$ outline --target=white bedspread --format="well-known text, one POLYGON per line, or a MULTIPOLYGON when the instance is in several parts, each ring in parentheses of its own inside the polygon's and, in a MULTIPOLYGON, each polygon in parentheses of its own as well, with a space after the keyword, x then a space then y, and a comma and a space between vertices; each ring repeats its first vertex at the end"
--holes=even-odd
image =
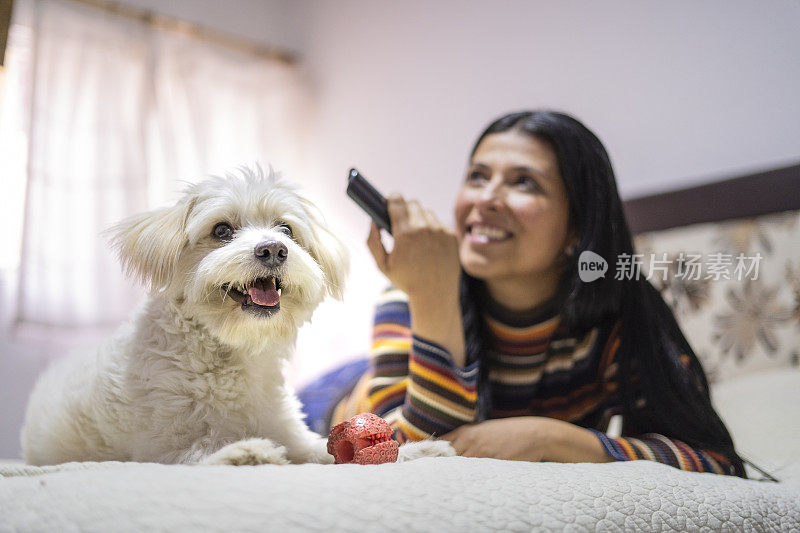
POLYGON ((800 485, 795 482, 779 484, 684 472, 652 462, 565 465, 451 457, 423 459, 407 463, 372 466, 346 465, 306 465, 243 467, 166 465, 127 463, 73 463, 56 467, 0 466, 0 531, 290 531, 530 531, 534 529, 588 531, 616 529, 654 531, 720 530, 727 531, 800 530, 800 485))

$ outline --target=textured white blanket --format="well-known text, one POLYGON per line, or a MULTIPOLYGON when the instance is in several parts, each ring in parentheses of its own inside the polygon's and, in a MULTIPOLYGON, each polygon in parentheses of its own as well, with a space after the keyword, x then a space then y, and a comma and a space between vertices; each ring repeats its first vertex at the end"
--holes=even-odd
POLYGON ((735 531, 800 530, 800 488, 793 484, 777 484, 686 472, 651 462, 564 465, 450 457, 423 459, 407 463, 372 466, 344 465, 306 465, 243 467, 166 465, 129 463, 78 463, 42 468, 7 465, 0 467, 0 531, 360 531, 529 531, 536 529, 580 531, 611 530, 681 531, 705 529, 735 531))

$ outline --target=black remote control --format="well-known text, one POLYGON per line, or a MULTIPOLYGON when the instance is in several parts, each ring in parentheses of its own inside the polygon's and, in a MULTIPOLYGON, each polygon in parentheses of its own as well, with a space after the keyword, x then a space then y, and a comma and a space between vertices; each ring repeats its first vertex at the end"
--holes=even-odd
POLYGON ((387 201, 354 167, 349 171, 346 193, 352 199, 373 219, 378 226, 391 234, 391 225, 388 212, 387 201))

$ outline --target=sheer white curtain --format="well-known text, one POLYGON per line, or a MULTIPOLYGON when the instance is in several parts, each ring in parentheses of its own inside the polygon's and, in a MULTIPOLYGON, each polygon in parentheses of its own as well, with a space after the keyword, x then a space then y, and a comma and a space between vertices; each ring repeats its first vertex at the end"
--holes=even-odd
POLYGON ((240 165, 257 161, 293 175, 299 159, 301 91, 293 65, 240 52, 64 0, 29 0, 20 2, 10 38, 6 100, 0 122, 0 175, 13 191, 25 190, 10 198, 13 213, 5 215, 6 229, 18 222, 22 241, 3 248, 4 284, 18 331, 34 332, 38 335, 114 325, 125 319, 141 291, 125 278, 100 232, 118 219, 169 201, 190 181, 240 165))

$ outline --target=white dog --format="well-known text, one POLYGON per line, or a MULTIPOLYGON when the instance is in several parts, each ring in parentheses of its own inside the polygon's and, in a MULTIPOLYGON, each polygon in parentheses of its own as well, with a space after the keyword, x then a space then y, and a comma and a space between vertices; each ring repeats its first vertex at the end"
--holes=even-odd
MULTIPOLYGON (((340 299, 349 258, 341 242, 323 223, 310 203, 288 185, 258 171, 242 170, 241 175, 213 178, 190 187, 177 205, 132 217, 112 228, 112 241, 127 271, 149 285, 152 294, 127 328, 103 345, 93 357, 67 358, 44 372, 30 398, 22 439, 25 460, 32 464, 111 460, 180 463, 237 464, 332 463, 324 438, 310 431, 303 422, 299 403, 283 377, 282 365, 292 353, 298 330, 328 293, 340 299)), ((428 442, 419 447, 403 447, 402 459, 433 455, 454 455, 447 442, 428 442)))

